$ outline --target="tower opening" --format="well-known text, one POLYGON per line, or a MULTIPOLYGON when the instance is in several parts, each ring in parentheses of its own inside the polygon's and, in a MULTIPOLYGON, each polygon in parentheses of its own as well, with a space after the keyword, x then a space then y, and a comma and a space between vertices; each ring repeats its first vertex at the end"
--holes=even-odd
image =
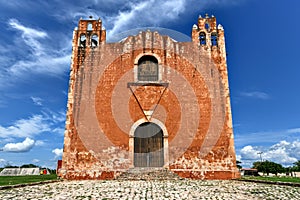
POLYGON ((85 48, 86 46, 86 36, 87 35, 83 34, 81 35, 80 36, 79 43, 79 47, 81 47, 85 48))
POLYGON ((206 45, 206 36, 205 32, 200 32, 199 36, 200 44, 201 45, 206 45))
POLYGON ((213 32, 211 35, 211 45, 213 46, 217 46, 217 33, 213 32))
POLYGON ((97 47, 99 42, 99 40, 98 35, 94 34, 93 33, 91 40, 91 46, 93 47, 97 47))

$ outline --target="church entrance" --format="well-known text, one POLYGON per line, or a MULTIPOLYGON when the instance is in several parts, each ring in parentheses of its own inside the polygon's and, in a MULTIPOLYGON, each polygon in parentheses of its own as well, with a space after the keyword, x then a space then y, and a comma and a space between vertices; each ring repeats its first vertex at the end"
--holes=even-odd
POLYGON ((157 124, 149 122, 147 122, 142 124, 137 127, 134 133, 134 166, 137 167, 162 167, 164 164, 164 143, 163 132, 162 130, 157 124))

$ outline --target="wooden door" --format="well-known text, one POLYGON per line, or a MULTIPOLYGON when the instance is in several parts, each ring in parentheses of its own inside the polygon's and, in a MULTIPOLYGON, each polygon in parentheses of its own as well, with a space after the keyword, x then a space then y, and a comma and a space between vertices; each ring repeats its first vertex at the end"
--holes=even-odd
POLYGON ((135 132, 134 145, 134 166, 137 167, 162 167, 164 163, 163 138, 163 132, 159 126, 153 123, 151 123, 147 122, 142 124, 138 127, 137 128, 135 132))

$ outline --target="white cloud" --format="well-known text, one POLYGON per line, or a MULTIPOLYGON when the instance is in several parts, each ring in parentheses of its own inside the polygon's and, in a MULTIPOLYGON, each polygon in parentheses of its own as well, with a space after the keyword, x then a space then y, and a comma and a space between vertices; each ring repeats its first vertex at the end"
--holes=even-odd
MULTIPOLYGON (((125 5, 129 5, 125 10, 116 12, 111 15, 103 17, 103 21, 108 23, 108 38, 114 34, 130 29, 143 26, 168 26, 169 23, 182 17, 186 14, 196 13, 201 14, 204 10, 206 8, 214 6, 222 6, 233 5, 230 3, 237 2, 241 3, 241 0, 204 0, 200 1, 196 0, 150 0, 146 1, 142 0, 138 1, 133 1, 127 0, 125 5)), ((124 8, 124 4, 116 5, 120 8, 124 8)))
POLYGON ((38 39, 47 37, 48 36, 46 32, 38 30, 32 28, 26 27, 20 23, 17 19, 10 19, 8 22, 11 28, 15 29, 21 32, 21 36, 26 44, 27 46, 31 48, 32 52, 35 56, 39 56, 42 54, 44 54, 44 48, 38 40, 38 39))
POLYGON ((33 73, 47 74, 50 75, 59 75, 66 71, 67 68, 69 68, 71 56, 69 54, 60 56, 56 55, 54 55, 50 53, 49 55, 45 55, 38 57, 33 58, 35 59, 23 60, 19 61, 14 64, 9 68, 9 72, 14 75, 19 76, 23 76, 25 71, 33 73))
POLYGON ((266 142, 273 143, 283 140, 287 138, 292 139, 297 137, 297 133, 298 135, 300 132, 300 128, 293 128, 291 129, 281 130, 269 131, 249 132, 243 133, 236 133, 235 136, 235 142, 241 145, 241 146, 249 144, 257 144, 262 142, 266 142), (246 138, 245 136, 246 134, 246 138))
POLYGON ((31 76, 29 75, 34 75, 41 74, 53 76, 60 76, 70 68, 71 48, 71 39, 64 33, 53 33, 49 35, 47 32, 38 28, 32 28, 25 25, 16 19, 9 19, 7 23, 10 29, 18 34, 11 34, 11 40, 7 41, 5 45, 6 53, 1 55, 0 60, 2 67, 0 70, 0 89, 4 90, 13 85, 18 81, 31 76), (55 39, 59 36, 59 40, 55 39))
POLYGON ((99 17, 102 19, 103 23, 107 30, 108 39, 115 34, 139 27, 155 26, 156 27, 161 26, 166 27, 171 22, 187 15, 191 16, 194 13, 202 14, 208 7, 223 6, 230 6, 242 3, 245 0, 203 0, 201 1, 195 0, 125 0, 121 1, 105 0, 94 0, 89 3, 83 3, 71 4, 61 1, 56 3, 61 5, 56 7, 68 7, 68 13, 63 10, 58 10, 52 15, 61 21, 68 21, 72 20, 76 25, 80 17, 87 18, 91 16, 98 19, 99 17))
MULTIPOLYGON (((284 141, 280 141, 279 143, 272 146, 270 148, 267 152, 265 156, 265 159, 280 163, 284 165, 291 164, 297 161, 298 159, 295 157, 299 157, 295 154, 297 152, 291 152, 291 148, 293 145, 294 144, 284 141)), ((296 143, 300 144, 299 140, 292 143, 296 143)), ((300 147, 296 150, 300 151, 300 147)))
POLYGON ((34 104, 40 106, 44 105, 42 103, 43 101, 44 100, 38 97, 32 97, 34 96, 30 97, 34 104))
POLYGON ((42 38, 47 37, 47 33, 46 33, 43 31, 41 31, 34 29, 26 27, 19 23, 20 22, 16 19, 10 19, 8 22, 12 28, 16 29, 22 32, 22 36, 30 41, 33 39, 31 38, 42 38))
POLYGON ((127 10, 118 12, 115 16, 108 17, 103 19, 111 23, 112 27, 108 32, 108 37, 126 30, 137 27, 153 25, 159 25, 175 19, 179 17, 179 14, 184 12, 186 8, 186 0, 152 0, 148 1, 143 1, 134 3, 130 3, 130 8, 127 10))
POLYGON ((264 92, 258 91, 252 91, 250 92, 241 92, 240 94, 241 96, 253 98, 258 99, 266 100, 270 98, 270 95, 264 92))
POLYGON ((51 119, 52 121, 57 123, 58 122, 64 122, 66 119, 66 112, 64 111, 54 112, 50 110, 47 110, 47 112, 42 111, 44 112, 42 112, 44 116, 48 119, 51 119))
POLYGON ((253 147, 249 145, 244 147, 240 150, 241 156, 241 158, 247 160, 255 160, 260 158, 259 153, 262 152, 258 150, 253 148, 253 147))
POLYGON ((38 159, 33 159, 32 162, 35 163, 39 163, 41 161, 38 159))
POLYGON ((51 131, 53 132, 61 135, 65 135, 64 134, 65 129, 63 128, 56 128, 51 131))
POLYGON ((3 151, 8 152, 26 152, 30 151, 33 147, 35 143, 35 141, 29 138, 26 138, 23 142, 17 143, 10 143, 6 144, 3 148, 3 151))
POLYGON ((53 150, 52 149, 52 153, 56 154, 55 155, 55 159, 62 156, 63 152, 63 149, 59 149, 57 148, 53 150))
POLYGON ((38 141, 35 141, 35 146, 44 146, 45 144, 45 142, 40 140, 36 140, 38 141))
POLYGON ((57 113, 50 111, 46 112, 42 112, 42 114, 35 114, 28 118, 22 119, 15 121, 12 125, 5 127, 0 125, 0 138, 18 138, 33 137, 42 133, 47 132, 51 132, 55 133, 60 128, 64 127, 65 116, 64 112, 57 112, 57 113))
POLYGON ((37 135, 43 132, 50 131, 50 126, 42 115, 34 115, 26 119, 22 119, 18 120, 11 126, 6 127, 0 126, 0 136, 1 138, 14 137, 30 137, 36 135, 37 135))
POLYGON ((236 155, 236 160, 240 161, 242 159, 241 155, 236 155))
POLYGON ((265 148, 253 146, 248 145, 244 147, 239 151, 241 153, 237 156, 242 162, 244 167, 245 164, 247 167, 251 167, 253 162, 262 160, 261 159, 259 153, 259 152, 263 152, 261 156, 263 160, 268 160, 274 162, 279 163, 285 166, 289 166, 293 165, 293 163, 300 159, 300 141, 298 140, 292 142, 288 142, 284 140, 283 140, 278 143, 268 148, 265 148))
MULTIPOLYGON (((28 12, 41 7, 45 10, 52 10, 51 17, 61 22, 74 25, 77 24, 80 17, 86 18, 93 15, 97 20, 100 16, 107 31, 108 38, 113 35, 122 32, 139 27, 157 26, 162 26, 167 27, 169 23, 174 21, 185 15, 204 12, 204 8, 215 6, 230 6, 240 2, 243 0, 204 0, 200 1, 196 0, 128 0, 121 1, 105 0, 93 0, 86 2, 68 2, 55 0, 54 3, 42 2, 38 4, 24 2, 5 3, 2 7, 26 10, 28 12), (67 8, 67 11, 61 8, 67 8)), ((65 31, 68 29, 51 30, 51 26, 46 30, 36 26, 35 24, 29 25, 19 19, 11 18, 7 23, 10 29, 20 34, 12 34, 10 38, 13 43, 6 42, 4 49, 9 51, 5 54, 1 54, 0 59, 0 63, 4 66, 0 72, 0 89, 5 90, 9 86, 14 85, 16 81, 20 80, 33 74, 40 74, 60 76, 69 69, 72 45, 71 40, 71 29, 68 36, 65 31)))
MULTIPOLYGON (((14 141, 14 138, 10 137, 6 138, 1 138, 0 141, 0 146, 2 146, 3 145, 14 141)), ((1 135, 1 131, 0 133, 1 135)), ((1 152, 1 148, 0 150, 1 152)))
POLYGON ((291 129, 289 129, 285 132, 288 133, 300 133, 300 128, 295 128, 291 129))

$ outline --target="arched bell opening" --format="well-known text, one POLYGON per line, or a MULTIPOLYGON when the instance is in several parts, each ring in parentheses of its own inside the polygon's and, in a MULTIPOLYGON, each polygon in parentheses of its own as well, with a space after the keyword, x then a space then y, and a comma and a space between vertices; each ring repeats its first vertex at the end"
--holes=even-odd
POLYGON ((91 46, 93 47, 97 47, 99 43, 99 39, 97 34, 93 34, 91 38, 91 46))
POLYGON ((85 48, 86 46, 86 35, 85 34, 81 34, 79 40, 79 47, 85 48))

